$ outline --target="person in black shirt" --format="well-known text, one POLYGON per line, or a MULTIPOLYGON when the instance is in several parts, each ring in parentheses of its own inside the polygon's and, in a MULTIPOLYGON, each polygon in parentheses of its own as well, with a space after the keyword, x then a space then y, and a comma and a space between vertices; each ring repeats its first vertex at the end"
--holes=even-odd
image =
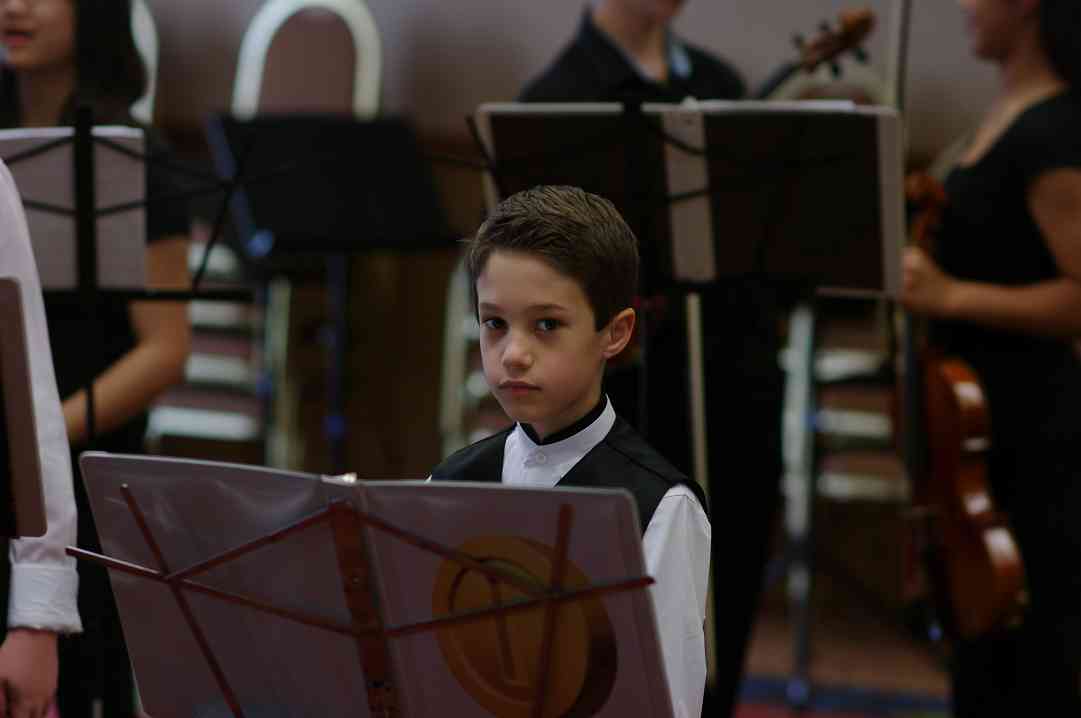
MULTIPOLYGON (((708 703, 718 715, 731 714, 740 683, 747 644, 757 608, 780 501, 783 377, 778 363, 780 310, 775 288, 757 277, 722 281, 702 294, 710 494, 715 513, 712 544, 715 608, 715 682, 708 703)), ((674 37, 668 25, 682 5, 682 0, 601 0, 584 14, 576 37, 539 76, 526 85, 519 98, 525 102, 680 102, 686 99, 737 99, 745 96, 745 84, 729 64, 674 37)), ((687 371, 681 297, 668 297, 666 319, 652 322, 647 339, 647 425, 644 432, 648 441, 681 471, 692 474, 687 389, 673 390, 687 371)), ((606 377, 606 390, 622 414, 639 417, 636 369, 612 369, 606 377)))
POLYGON ((520 100, 527 102, 584 102, 638 100, 679 102, 688 97, 700 99, 738 99, 745 95, 743 79, 729 64, 671 35, 667 30, 668 15, 662 14, 653 21, 634 27, 623 19, 637 16, 625 7, 630 3, 608 0, 583 16, 577 35, 542 74, 531 81, 521 93, 520 100), (632 52, 627 47, 640 48, 632 52))
MULTIPOLYGON (((134 124, 129 109, 142 93, 147 78, 131 32, 131 0, 40 0, 0 3, 7 53, 0 77, 0 128, 72 125, 77 100, 92 105, 96 124, 134 124)), ((93 449, 123 453, 142 453, 148 406, 158 394, 182 378, 191 340, 186 303, 109 301, 99 310, 96 322, 88 322, 84 310, 66 298, 46 296, 46 314, 59 391, 77 477, 77 455, 88 447, 85 384, 93 379, 96 435, 93 449)), ((61 641, 58 705, 65 718, 96 715, 134 716, 134 687, 126 647, 105 569, 79 563, 79 607, 85 634, 61 641)), ((147 208, 146 282, 154 288, 187 289, 188 218, 185 207, 174 202, 156 202, 147 208)), ((78 508, 78 544, 90 550, 101 551, 83 482, 77 478, 74 492, 78 508)), ((147 171, 147 192, 151 197, 175 192, 170 174, 151 164, 147 171)), ((159 156, 163 145, 154 132, 146 131, 147 153, 159 156)))
POLYGON ((948 205, 937 240, 937 261, 915 248, 904 256, 904 301, 909 309, 934 318, 933 334, 944 350, 969 362, 981 379, 989 408, 991 432, 987 474, 997 503, 1007 514, 1020 551, 1027 582, 1028 605, 1023 624, 956 645, 953 668, 953 711, 956 716, 1016 716, 1030 714, 1034 705, 1054 706, 1053 715, 1081 716, 1081 374, 1081 363, 1073 343, 1081 334, 1081 5, 1075 0, 963 0, 974 54, 999 65, 1000 84, 997 98, 946 183, 948 205))

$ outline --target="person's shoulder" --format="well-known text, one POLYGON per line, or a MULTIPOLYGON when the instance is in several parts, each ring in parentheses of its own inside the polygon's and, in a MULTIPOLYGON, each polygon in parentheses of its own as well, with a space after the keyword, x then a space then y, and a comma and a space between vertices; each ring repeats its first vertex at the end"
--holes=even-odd
POLYGON ((687 481, 687 477, 660 454, 627 422, 618 416, 616 421, 604 441, 611 448, 639 467, 647 474, 670 485, 678 484, 687 481))
POLYGON ((1003 136, 1003 141, 1009 148, 1008 156, 1027 174, 1035 175, 1046 169, 1081 166, 1081 134, 1078 130, 1081 125, 1081 94, 1075 91, 1067 91, 1037 103, 1023 112, 1003 136))
POLYGON ((544 70, 525 85, 518 98, 519 102, 575 102, 596 100, 599 91, 594 77, 595 69, 591 60, 576 38, 570 41, 544 70))
POLYGON ((460 478, 465 471, 479 463, 484 461, 496 454, 501 454, 501 449, 515 425, 511 426, 505 429, 456 451, 446 458, 432 470, 431 475, 432 480, 454 480, 460 478))
POLYGON ((706 83, 711 87, 716 88, 715 97, 702 99, 740 99, 746 96, 747 92, 746 84, 742 76, 729 61, 713 53, 695 45, 683 42, 683 46, 691 60, 693 72, 697 83, 706 83))
POLYGON ((1023 143, 1053 143, 1057 140, 1069 141, 1078 138, 1078 128, 1081 124, 1081 94, 1073 91, 1066 91, 1031 105, 1019 115, 1007 132, 1008 136, 1023 143))
POLYGON ((700 487, 659 453, 627 422, 617 417, 616 421, 603 442, 606 447, 624 459, 638 480, 649 484, 658 501, 672 489, 678 486, 686 486, 695 496, 704 510, 708 510, 706 498, 700 487))

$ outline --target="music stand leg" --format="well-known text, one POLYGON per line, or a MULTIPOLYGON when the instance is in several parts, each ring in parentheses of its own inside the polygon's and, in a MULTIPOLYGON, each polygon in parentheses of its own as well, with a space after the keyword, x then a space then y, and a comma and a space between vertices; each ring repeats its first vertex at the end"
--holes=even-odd
POLYGON ((798 305, 791 315, 786 366, 785 412, 783 441, 785 469, 786 525, 789 547, 787 594, 794 620, 793 665, 786 691, 789 704, 796 709, 805 709, 809 704, 813 687, 810 678, 812 605, 814 565, 813 505, 817 491, 813 418, 816 410, 814 376, 815 340, 815 315, 810 303, 805 301, 798 305))
POLYGON ((344 473, 346 469, 346 420, 345 416, 346 370, 348 360, 349 300, 350 289, 349 274, 349 254, 334 254, 327 258, 327 288, 331 328, 329 332, 330 365, 327 380, 327 414, 325 418, 325 434, 328 440, 332 473, 344 473))
MULTIPOLYGON (((691 425, 691 443, 694 477, 709 498, 708 457, 708 448, 705 406, 705 379, 704 372, 701 305, 701 296, 696 292, 689 292, 685 299, 685 330, 687 341, 688 408, 691 425)), ((720 637, 716 635, 716 608, 714 604, 713 571, 710 571, 706 611, 706 634, 708 675, 716 676, 717 647, 720 637)))

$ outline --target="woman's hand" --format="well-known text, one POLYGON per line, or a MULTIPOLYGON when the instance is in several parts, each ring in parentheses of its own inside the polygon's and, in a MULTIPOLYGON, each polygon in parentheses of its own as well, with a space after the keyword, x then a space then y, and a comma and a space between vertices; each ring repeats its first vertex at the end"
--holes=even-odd
POLYGON ((946 317, 953 313, 955 295, 960 284, 958 280, 945 273, 922 249, 910 247, 905 249, 902 259, 902 286, 901 301, 907 309, 915 313, 938 317, 946 317))
POLYGON ((0 715, 4 718, 44 718, 55 696, 58 676, 57 637, 54 632, 17 628, 10 631, 0 647, 0 715))

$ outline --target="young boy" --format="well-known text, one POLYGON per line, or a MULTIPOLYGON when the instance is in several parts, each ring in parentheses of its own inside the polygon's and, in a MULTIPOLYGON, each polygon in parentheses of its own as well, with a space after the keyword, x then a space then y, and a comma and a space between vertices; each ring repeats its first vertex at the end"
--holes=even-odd
POLYGON ((636 238, 610 202, 575 188, 548 186, 521 192, 502 201, 469 244, 467 261, 481 334, 481 353, 486 380, 506 413, 517 422, 513 427, 453 454, 432 472, 432 480, 491 481, 533 486, 578 486, 627 489, 633 494, 641 518, 647 571, 657 581, 651 588, 658 621, 664 662, 677 718, 700 716, 706 675, 704 629, 711 529, 702 492, 655 452, 616 414, 600 387, 606 361, 619 353, 630 341, 636 317, 631 305, 637 286, 638 258, 636 238))

